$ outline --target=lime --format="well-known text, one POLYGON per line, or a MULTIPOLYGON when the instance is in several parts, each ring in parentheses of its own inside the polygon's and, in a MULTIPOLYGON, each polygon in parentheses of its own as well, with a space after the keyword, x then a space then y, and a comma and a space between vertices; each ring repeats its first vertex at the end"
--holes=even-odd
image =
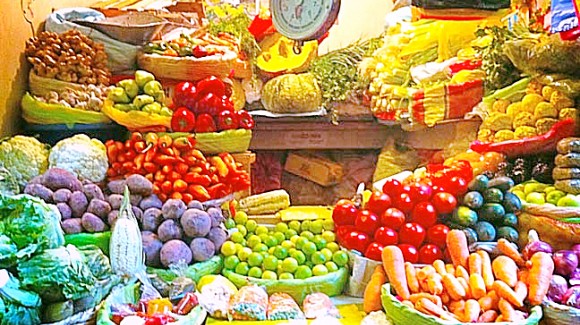
POLYGON ((326 248, 327 248, 333 252, 333 253, 339 250, 340 250, 340 249, 339 245, 335 242, 328 242, 326 246, 326 248))
POLYGON ((312 277, 312 273, 311 269, 307 266, 306 265, 302 265, 300 266, 299 266, 294 274, 294 277, 297 279, 306 279, 312 277))
POLYGON ((280 280, 293 279, 294 279, 294 277, 292 273, 290 273, 284 272, 280 274, 279 277, 280 280))
POLYGON ((322 233, 322 237, 328 242, 326 243, 334 242, 336 240, 336 236, 334 232, 330 231, 325 231, 322 233))
POLYGON ((248 220, 245 225, 246 228, 248 232, 254 232, 256 230, 257 226, 257 222, 254 220, 248 220))
POLYGON ((276 248, 276 246, 268 248, 267 247, 267 252, 272 255, 273 255, 274 252, 276 248))
POLYGON ((234 220, 237 225, 245 225, 248 220, 248 217, 246 213, 242 211, 238 211, 235 215, 234 220))
POLYGON ((239 232, 234 232, 231 236, 231 240, 235 243, 241 243, 245 240, 244 236, 241 232, 237 231, 239 232))
POLYGON ((310 241, 306 238, 304 237, 300 237, 296 240, 295 244, 296 248, 301 249, 304 245, 305 244, 309 242, 310 241))
POLYGON ((245 262, 240 262, 235 268, 235 273, 242 275, 247 275, 249 271, 249 267, 247 263, 245 262))
POLYGON ((285 248, 281 246, 277 246, 274 251, 273 254, 276 258, 281 259, 285 259, 287 256, 288 258, 288 250, 285 248))
POLYGON ((268 251, 268 247, 264 244, 263 243, 259 243, 252 248, 254 252, 266 252, 268 251))
POLYGON ((269 236, 267 233, 263 233, 259 234, 255 234, 260 238, 262 243, 266 243, 265 242, 269 236))
POLYGON ((300 233, 300 236, 303 237, 307 238, 308 240, 312 240, 314 238, 314 234, 312 232, 308 231, 304 231, 300 233))
POLYGON ((284 234, 286 238, 286 239, 290 239, 298 234, 297 231, 296 231, 292 229, 289 229, 285 231, 284 234))
POLYGON ((236 254, 244 248, 244 246, 243 245, 239 243, 235 243, 236 250, 236 254))
POLYGON ((275 271, 277 270, 278 262, 278 260, 275 256, 271 255, 270 255, 263 259, 263 265, 266 270, 275 271))
POLYGON ((317 250, 317 249, 316 245, 312 242, 308 242, 303 245, 301 250, 308 256, 309 256, 316 252, 317 250))
POLYGON ((290 252, 290 257, 291 257, 297 260, 297 262, 301 265, 305 263, 306 259, 306 257, 304 253, 300 251, 294 251, 290 252))
POLYGON ((230 255, 232 256, 227 256, 224 260, 224 266, 225 268, 230 270, 234 270, 238 264, 239 264, 240 260, 236 255, 230 255))
POLYGON ((224 222, 226 229, 230 229, 235 227, 236 226, 236 222, 232 218, 228 218, 227 220, 226 218, 225 224, 224 222))
POLYGON ((251 267, 247 275, 250 277, 257 278, 261 278, 262 274, 263 274, 261 268, 257 267, 251 267))
POLYGON ((241 234, 245 237, 247 234, 247 230, 245 226, 243 225, 237 225, 236 227, 241 234))
POLYGON ((249 256, 253 253, 251 249, 247 247, 244 247, 241 251, 237 252, 239 253, 237 254, 240 260, 245 262, 246 261, 247 261, 249 256))
POLYGON ((318 250, 322 250, 321 249, 326 247, 327 241, 320 235, 315 235, 312 241, 316 246, 318 250))
POLYGON ((341 267, 346 265, 348 262, 348 256, 346 252, 342 251, 338 251, 334 253, 332 257, 332 261, 341 267))
POLYGON ((276 232, 281 232, 283 233, 289 229, 288 225, 284 222, 280 222, 276 224, 275 229, 276 232))
POLYGON ((312 221, 308 220, 303 220, 301 223, 301 231, 310 231, 310 228, 312 221))
POLYGON ((311 222, 309 230, 315 234, 321 234, 323 230, 323 221, 321 220, 315 220, 311 222))
POLYGON ((268 236, 264 242, 268 247, 272 247, 277 245, 278 243, 275 237, 271 236, 268 236))
POLYGON ((302 237, 298 236, 300 235, 293 235, 290 237, 290 241, 295 244, 296 244, 297 240, 302 237))
POLYGON ((285 258, 282 263, 282 270, 285 272, 294 273, 297 269, 299 265, 296 259, 289 257, 287 258, 285 258))
POLYGON ((334 223, 332 219, 327 219, 323 220, 323 229, 329 231, 333 231, 335 228, 334 223))
POLYGON ((276 273, 272 271, 264 271, 261 278, 263 279, 276 280, 278 278, 276 273))
POLYGON ((284 234, 281 232, 275 232, 273 235, 273 236, 276 240, 278 245, 279 244, 282 243, 286 238, 284 234))
POLYGON ((314 266, 314 263, 310 262, 312 261, 307 260, 304 264, 306 266, 310 268, 311 270, 314 266))
POLYGON ((252 252, 248 257, 248 264, 253 267, 256 266, 261 266, 264 258, 263 258, 262 254, 254 252, 252 252))
POLYGON ((236 246, 234 242, 230 241, 227 241, 221 246, 220 251, 224 256, 231 256, 236 254, 236 246))
POLYGON ((329 271, 325 265, 316 265, 312 270, 313 275, 316 276, 320 276, 325 275, 329 273, 329 271))
POLYGON ((289 240, 285 240, 283 241, 282 241, 280 245, 285 248, 288 249, 294 248, 295 246, 295 244, 289 240))
POLYGON ((288 253, 289 255, 298 251, 300 251, 295 248, 290 248, 289 250, 288 248, 288 253))
POLYGON ((268 229, 264 226, 259 226, 254 230, 255 234, 259 235, 264 234, 268 234, 268 229))
POLYGON ((291 229, 297 232, 298 233, 300 231, 301 225, 299 221, 295 220, 291 221, 288 224, 289 229, 291 229))
POLYGON ((255 248, 254 247, 262 242, 259 236, 255 235, 250 235, 247 240, 247 246, 251 248, 255 248))
POLYGON ((310 260, 313 264, 319 265, 327 262, 326 256, 321 252, 315 252, 311 255, 310 260))
POLYGON ((332 259, 333 253, 330 249, 326 248, 324 248, 319 251, 325 256, 325 257, 327 261, 331 261, 332 259))
POLYGON ((329 273, 333 272, 338 271, 338 267, 334 262, 330 261, 330 262, 325 263, 325 265, 329 273))

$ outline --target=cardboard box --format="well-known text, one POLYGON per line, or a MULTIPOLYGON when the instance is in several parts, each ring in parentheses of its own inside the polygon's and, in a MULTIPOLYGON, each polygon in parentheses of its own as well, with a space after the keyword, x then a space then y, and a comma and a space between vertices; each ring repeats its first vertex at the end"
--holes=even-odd
POLYGON ((296 175, 323 186, 329 186, 337 184, 342 180, 343 174, 343 170, 341 165, 328 159, 305 153, 290 153, 287 158, 284 169, 290 173, 296 175))

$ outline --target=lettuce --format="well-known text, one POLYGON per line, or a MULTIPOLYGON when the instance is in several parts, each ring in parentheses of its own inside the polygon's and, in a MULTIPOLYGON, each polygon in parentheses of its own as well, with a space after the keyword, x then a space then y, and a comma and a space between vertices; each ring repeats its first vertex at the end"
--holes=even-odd
POLYGON ((18 280, 10 274, 7 270, 0 270, 0 325, 27 324, 40 324, 40 319, 39 312, 41 305, 41 299, 36 293, 25 291, 20 288, 20 284, 18 280))

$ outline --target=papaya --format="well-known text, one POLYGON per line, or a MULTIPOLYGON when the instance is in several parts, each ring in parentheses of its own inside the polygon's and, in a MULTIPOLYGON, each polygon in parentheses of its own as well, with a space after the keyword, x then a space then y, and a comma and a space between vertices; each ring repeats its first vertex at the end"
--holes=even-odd
POLYGON ((256 63, 257 67, 264 73, 270 77, 288 73, 297 73, 304 72, 308 69, 311 62, 317 57, 318 51, 318 41, 313 41, 305 42, 302 47, 300 53, 296 54, 293 49, 294 45, 294 41, 287 38, 278 33, 275 33, 266 37, 260 44, 262 52, 258 57, 256 63))

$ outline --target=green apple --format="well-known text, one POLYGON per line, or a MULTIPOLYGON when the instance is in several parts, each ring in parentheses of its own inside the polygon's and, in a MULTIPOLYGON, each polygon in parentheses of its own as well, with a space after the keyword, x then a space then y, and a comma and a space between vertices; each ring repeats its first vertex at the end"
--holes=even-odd
POLYGON ((566 194, 566 193, 562 191, 558 190, 554 190, 546 194, 546 201, 549 203, 554 204, 556 205, 561 198, 567 195, 566 194))
POLYGON ((549 193, 557 189, 553 186, 549 186, 544 189, 544 193, 548 194, 549 193))
POLYGON ((559 199, 557 203, 557 206, 562 207, 580 207, 580 198, 571 194, 567 194, 567 195, 559 199))
POLYGON ((513 190, 512 193, 518 197, 521 201, 527 201, 525 200, 526 198, 526 194, 521 190, 513 190))
POLYGON ((526 195, 530 194, 534 192, 543 192, 546 187, 547 189, 548 185, 547 184, 537 183, 526 183, 524 187, 524 192, 526 195))
POLYGON ((545 198, 545 194, 543 193, 533 192, 528 194, 527 193, 525 201, 529 203, 534 204, 542 205, 542 204, 546 203, 545 198))

